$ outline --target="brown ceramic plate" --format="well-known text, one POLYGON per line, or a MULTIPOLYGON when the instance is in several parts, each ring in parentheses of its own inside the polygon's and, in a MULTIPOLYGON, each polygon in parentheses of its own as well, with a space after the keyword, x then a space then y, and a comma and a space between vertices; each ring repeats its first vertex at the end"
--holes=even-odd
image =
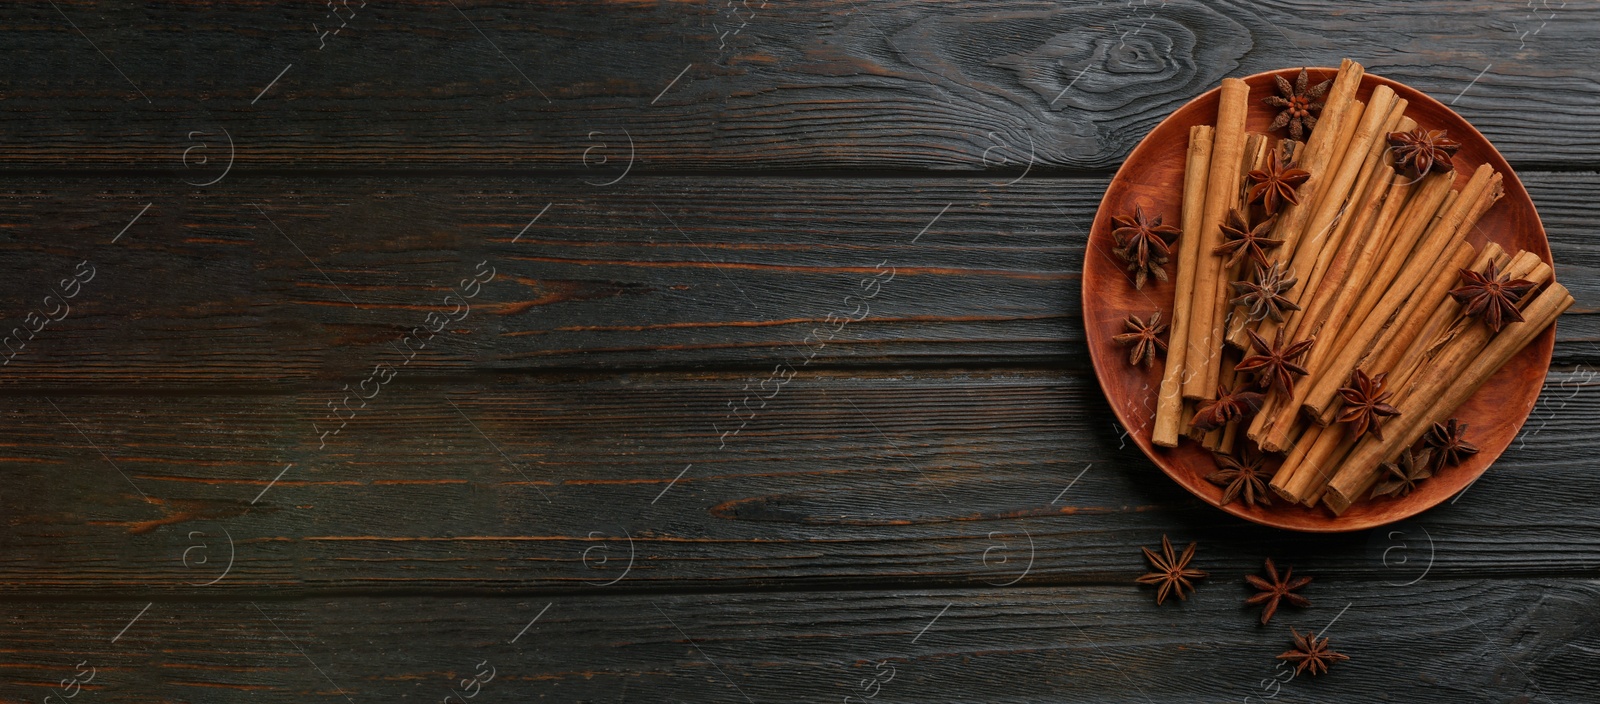
MULTIPOLYGON (((1215 123, 1219 92, 1216 88, 1195 98, 1161 122, 1131 153, 1105 192, 1091 230, 1083 270, 1083 305, 1087 339, 1096 373, 1116 415, 1142 450, 1172 479, 1203 500, 1227 512, 1260 524, 1298 531, 1331 532, 1360 530, 1399 521, 1438 505, 1468 486, 1509 446, 1535 404, 1551 359, 1555 335, 1553 326, 1520 352, 1457 411, 1456 416, 1470 425, 1468 438, 1482 450, 1461 466, 1447 468, 1404 498, 1361 501, 1337 518, 1323 507, 1290 506, 1276 496, 1271 506, 1220 505, 1221 489, 1203 479, 1216 468, 1209 452, 1185 438, 1174 450, 1151 444, 1156 395, 1163 369, 1129 366, 1125 349, 1112 341, 1129 313, 1144 318, 1158 310, 1170 319, 1175 283, 1151 280, 1142 291, 1135 290, 1122 264, 1112 252, 1111 218, 1139 204, 1162 215, 1166 222, 1179 225, 1183 174, 1190 126, 1215 123)), ((1445 129, 1463 145, 1454 160, 1459 188, 1480 164, 1487 163, 1504 175, 1504 197, 1482 217, 1468 240, 1479 248, 1489 241, 1499 242, 1507 251, 1530 250, 1550 262, 1549 244, 1534 206, 1515 173, 1485 137, 1445 105, 1403 84, 1368 74, 1362 80, 1357 98, 1365 101, 1374 87, 1385 84, 1410 102, 1406 112, 1423 128, 1445 129)), ((1251 86, 1247 129, 1263 133, 1276 112, 1260 100, 1274 93, 1274 74, 1293 80, 1299 68, 1257 74, 1243 79, 1251 86)), ((1336 68, 1310 68, 1313 83, 1335 76, 1336 68)))

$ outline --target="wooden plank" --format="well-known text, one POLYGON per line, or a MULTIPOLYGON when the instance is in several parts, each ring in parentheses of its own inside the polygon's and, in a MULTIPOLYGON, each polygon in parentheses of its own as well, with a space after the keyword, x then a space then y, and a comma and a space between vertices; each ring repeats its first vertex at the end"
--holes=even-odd
POLYGON ((1600 20, 1600 8, 1580 3, 1538 8, 1515 3, 1353 1, 1336 7, 1299 0, 1248 5, 1107 3, 876 2, 869 10, 852 0, 710 4, 439 2, 288 7, 233 0, 204 6, 68 1, 6 7, 7 50, 0 58, 7 107, 0 119, 7 154, 0 169, 157 169, 198 184, 234 169, 331 168, 561 169, 603 184, 630 163, 635 171, 716 168, 1001 170, 1111 168, 1164 114, 1228 76, 1299 65, 1335 66, 1346 56, 1451 103, 1519 164, 1595 166, 1600 144, 1588 27, 1600 20))
POLYGON ((1114 426, 1097 385, 1079 372, 1022 370, 804 373, 768 384, 765 402, 752 397, 765 377, 735 372, 498 378, 434 385, 399 376, 342 423, 324 404, 339 401, 337 386, 293 395, 16 395, 3 399, 6 481, 0 537, 0 588, 19 596, 151 592, 164 595, 470 590, 503 593, 564 593, 612 581, 627 589, 759 589, 872 585, 1078 584, 1105 581, 1139 566, 1139 549, 1163 535, 1202 542, 1209 560, 1250 562, 1265 554, 1300 557, 1309 572, 1371 578, 1386 574, 1385 551, 1405 540, 1438 556, 1429 574, 1460 577, 1588 574, 1600 556, 1600 506, 1580 498, 1600 492, 1591 438, 1599 403, 1592 371, 1557 374, 1527 436, 1461 499, 1386 533, 1320 536, 1265 531, 1203 505, 1160 474, 1114 426))
MULTIPOLYGON (((758 182, 700 177, 636 178, 602 194, 574 181, 494 178, 242 178, 210 191, 129 176, 88 182, 54 177, 12 180, 0 187, 0 267, 15 274, 0 281, 0 296, 11 302, 2 328, 24 338, 28 315, 60 310, 45 298, 85 260, 97 267, 65 318, 43 329, 0 370, 0 385, 97 389, 109 383, 167 388, 360 380, 376 363, 410 360, 405 373, 723 365, 769 366, 802 355, 814 364, 1018 364, 1081 360, 1079 256, 1105 181, 1098 179, 1029 179, 1003 186, 986 179, 788 179, 758 182), (480 262, 499 272, 457 321, 414 356, 406 350, 407 331, 461 308, 445 298, 480 262)), ((1600 254, 1585 224, 1600 177, 1592 174, 1533 174, 1528 181, 1548 222, 1560 278, 1580 300, 1561 323, 1557 362, 1566 365, 1599 363, 1600 254)))
POLYGON ((867 693, 882 701, 1073 701, 1128 702, 1262 701, 1270 693, 1291 701, 1585 701, 1600 681, 1590 658, 1600 643, 1600 588, 1591 580, 1426 580, 1413 584, 1319 579, 1303 591, 1314 601, 1310 609, 1285 608, 1269 627, 1257 626, 1240 577, 1255 570, 1205 562, 1214 575, 1186 603, 1158 607, 1128 569, 1111 584, 1059 589, 1036 588, 743 594, 610 595, 594 590, 575 596, 505 599, 474 597, 232 601, 6 602, 0 610, 8 625, 0 666, 8 673, 5 696, 37 702, 79 671, 96 675, 83 690, 122 702, 191 702, 248 697, 259 702, 436 701, 472 694, 499 701, 862 701, 867 693), (1273 657, 1289 648, 1290 627, 1324 632, 1334 649, 1351 657, 1321 676, 1290 678, 1273 657))

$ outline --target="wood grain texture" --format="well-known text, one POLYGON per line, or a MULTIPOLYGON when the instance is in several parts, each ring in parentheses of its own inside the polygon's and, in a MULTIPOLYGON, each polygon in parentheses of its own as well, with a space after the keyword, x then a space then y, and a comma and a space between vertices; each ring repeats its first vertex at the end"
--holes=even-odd
POLYGON ((981 0, 934 4, 843 0, 727 4, 470 2, 367 3, 354 10, 241 2, 112 5, 82 1, 14 4, 4 9, 8 50, 0 58, 0 132, 8 136, 4 169, 168 169, 199 183, 213 178, 228 140, 236 147, 236 169, 343 168, 557 169, 598 175, 622 164, 631 138, 634 169, 1012 169, 1057 169, 1110 168, 1167 112, 1226 77, 1299 65, 1336 65, 1343 56, 1451 103, 1517 164, 1593 166, 1600 136, 1589 27, 1600 18, 1600 9, 1575 2, 1556 8, 1485 2, 1353 2, 1336 7, 1300 0, 1251 3, 1009 3, 1001 9, 981 0), (1552 118, 1561 125, 1562 140, 1548 140, 1552 118))
POLYGON ((1594 503, 1550 501, 1549 496, 1590 496, 1600 490, 1588 444, 1599 403, 1592 371, 1554 374, 1525 434, 1465 496, 1394 529, 1323 537, 1264 530, 1218 512, 1164 479, 1112 422, 1099 389, 1079 372, 1013 370, 982 372, 834 372, 796 375, 764 402, 741 403, 761 379, 741 374, 644 374, 456 381, 446 387, 396 378, 336 436, 318 437, 331 421, 324 400, 338 389, 300 395, 21 396, 4 399, 8 471, 0 561, 5 590, 20 596, 387 593, 441 590, 504 593, 566 593, 619 579, 612 590, 813 588, 856 586, 1117 583, 1141 567, 1138 548, 1165 534, 1202 541, 1209 560, 1243 568, 1267 555, 1289 556, 1315 573, 1386 580, 1391 547, 1409 541, 1412 566, 1433 555, 1429 574, 1450 577, 1589 576, 1600 557, 1594 503), (742 429, 729 412, 730 401, 754 415, 742 429))
MULTIPOLYGON (((1105 182, 1099 179, 1026 179, 1005 187, 990 179, 797 179, 757 181, 693 177, 629 178, 603 195, 578 181, 462 177, 420 178, 230 179, 207 191, 140 177, 78 182, 54 176, 0 184, 0 267, 17 275, 0 279, 5 331, 19 327, 81 260, 97 267, 65 320, 50 323, 0 371, 0 386, 90 389, 110 384, 165 388, 358 381, 377 363, 397 363, 407 331, 453 309, 444 297, 483 260, 499 272, 465 318, 410 359, 407 375, 582 367, 590 369, 739 365, 768 369, 779 360, 807 357, 814 364, 1084 364, 1079 273, 1086 229, 1105 182), (867 279, 881 280, 874 299, 861 301, 867 279), (827 317, 854 314, 862 319, 840 325, 827 317)), ((1600 254, 1585 225, 1591 191, 1600 187, 1594 174, 1530 174, 1526 182, 1548 226, 1559 278, 1579 300, 1558 326, 1557 365, 1600 364, 1600 254)))
POLYGON ((1596 603, 1595 369, 1600 359, 1600 255, 1590 234, 1600 133, 1590 37, 1600 9, 1482 3, 1137 3, 951 2, 539 3, 428 0, 402 4, 124 3, 63 0, 0 6, 0 335, 37 322, 81 261, 97 274, 0 374, 0 702, 57 702, 80 662, 98 673, 78 702, 444 701, 481 662, 497 668, 480 701, 777 701, 1168 702, 1265 697, 1290 625, 1327 631, 1353 659, 1325 678, 1285 683, 1284 700, 1580 701, 1595 689, 1596 603), (1549 228, 1559 278, 1579 300, 1560 325, 1554 371, 1520 441, 1461 499, 1389 530, 1319 538, 1262 530, 1198 503, 1124 441, 1089 370, 1078 299, 1085 234, 1111 169, 1161 117, 1226 76, 1348 57, 1451 103, 1517 164, 1549 228), (1157 608, 1132 579, 1161 535, 1201 542, 1200 565, 1214 574, 1187 603, 1157 608), (1287 610, 1261 630, 1239 580, 1270 554, 1315 577, 1312 610, 1287 610), (471 308, 361 404, 377 365, 399 363, 409 330, 453 309, 443 298, 483 261, 497 270, 471 308), (854 310, 864 281, 890 268, 869 312, 823 343, 811 332, 854 310), (773 394, 777 361, 799 365, 773 394))
POLYGON ((855 701, 875 692, 882 701, 1030 702, 1035 701, 1170 702, 1262 700, 1269 692, 1290 700, 1384 701, 1401 691, 1411 700, 1466 702, 1585 701, 1600 681, 1591 663, 1600 642, 1600 586, 1591 580, 1426 580, 1408 585, 1320 578, 1304 591, 1314 601, 1309 609, 1286 609, 1267 627, 1257 627, 1239 569, 1217 569, 1188 602, 1154 609, 1147 589, 1128 583, 1067 589, 909 590, 756 594, 584 595, 509 600, 466 597, 157 602, 113 644, 109 642, 148 601, 0 604, 7 628, 7 700, 37 701, 81 662, 97 671, 87 690, 100 697, 135 703, 243 700, 270 702, 442 701, 454 691, 515 701, 855 701), (1318 678, 1299 677, 1273 688, 1266 684, 1287 679, 1272 657, 1289 647, 1289 627, 1320 630, 1350 659, 1318 678), (494 679, 462 692, 463 682, 491 669, 494 679))

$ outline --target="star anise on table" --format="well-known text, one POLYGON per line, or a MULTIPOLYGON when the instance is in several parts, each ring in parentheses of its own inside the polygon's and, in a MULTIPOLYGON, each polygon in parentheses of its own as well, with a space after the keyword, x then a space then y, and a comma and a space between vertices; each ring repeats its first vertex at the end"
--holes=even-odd
POLYGON ((1214 248, 1213 253, 1218 255, 1231 254, 1226 266, 1230 268, 1235 266, 1246 256, 1259 267, 1268 267, 1266 251, 1283 245, 1283 241, 1267 237, 1277 217, 1270 217, 1257 224, 1252 228, 1245 213, 1237 209, 1232 209, 1227 223, 1222 225, 1221 231, 1225 239, 1224 243, 1214 248))
POLYGON ((1158 605, 1162 604, 1167 596, 1175 594, 1180 600, 1186 600, 1185 588, 1192 593, 1195 588, 1191 581, 1209 576, 1206 572, 1188 567, 1195 554, 1197 543, 1191 542, 1181 555, 1176 555, 1167 535, 1162 535, 1162 553, 1158 554, 1148 548, 1141 547, 1142 552, 1151 565, 1154 571, 1137 578, 1137 583, 1158 585, 1156 601, 1158 605))
POLYGON ((1264 460, 1259 453, 1247 454, 1241 452, 1236 455, 1220 454, 1213 453, 1213 458, 1219 469, 1204 477, 1212 483, 1224 487, 1221 504, 1225 505, 1241 497, 1245 504, 1253 508, 1258 501, 1264 505, 1271 503, 1271 495, 1266 486, 1272 475, 1264 468, 1264 460))
POLYGON ((1126 316, 1124 327, 1128 332, 1113 336, 1113 341, 1119 345, 1130 346, 1129 363, 1136 366, 1142 363, 1147 367, 1152 366, 1157 351, 1165 352, 1168 344, 1158 336, 1167 330, 1168 325, 1160 322, 1161 316, 1159 311, 1150 316, 1148 323, 1133 315, 1126 316))
POLYGON ((1248 202, 1252 203, 1260 201, 1265 212, 1270 216, 1278 211, 1281 202, 1298 205, 1298 197, 1296 188, 1311 176, 1309 171, 1297 168, 1290 168, 1286 159, 1280 154, 1275 153, 1273 157, 1268 159, 1265 169, 1250 170, 1247 175, 1253 184, 1248 193, 1248 202))
POLYGON ((1329 639, 1325 638, 1319 640, 1313 632, 1302 635, 1291 626, 1291 631, 1295 648, 1278 655, 1276 659, 1286 660, 1296 664, 1296 674, 1309 670, 1312 676, 1327 672, 1330 664, 1334 662, 1348 660, 1348 656, 1329 650, 1329 639))
POLYGON ((1281 76, 1274 76, 1279 95, 1265 98, 1262 103, 1283 109, 1268 126, 1268 131, 1289 127, 1289 137, 1297 141, 1305 139, 1305 134, 1314 128, 1324 105, 1321 100, 1333 83, 1331 78, 1308 88, 1309 79, 1306 69, 1302 68, 1293 84, 1281 76))
POLYGON ((1396 462, 1386 462, 1380 465, 1385 474, 1384 479, 1375 485, 1371 493, 1372 497, 1386 496, 1403 497, 1409 494, 1419 482, 1432 476, 1430 453, 1427 449, 1406 448, 1396 462))
POLYGON ((1524 320, 1517 306, 1524 294, 1537 285, 1532 282, 1500 275, 1496 264, 1491 260, 1482 275, 1469 269, 1460 269, 1463 285, 1450 291, 1450 295, 1463 304, 1463 314, 1470 317, 1479 317, 1495 332, 1499 332, 1506 322, 1520 322, 1524 320))
POLYGON ((1460 149, 1460 143, 1447 137, 1447 130, 1426 130, 1419 128, 1408 132, 1392 132, 1387 135, 1387 140, 1393 151, 1397 168, 1403 169, 1410 168, 1419 176, 1425 175, 1430 172, 1445 173, 1453 170, 1452 156, 1460 149))
POLYGON ((1243 386, 1231 391, 1219 384, 1216 399, 1201 404, 1191 420, 1192 427, 1207 432, 1221 427, 1227 423, 1245 417, 1259 410, 1265 397, 1262 393, 1247 391, 1248 386, 1243 386))
POLYGON ((1284 345, 1284 330, 1280 328, 1272 345, 1268 345, 1265 340, 1253 330, 1246 329, 1252 347, 1258 354, 1245 357, 1235 367, 1236 372, 1258 372, 1258 386, 1262 388, 1274 387, 1286 396, 1293 394, 1295 375, 1305 376, 1310 372, 1295 362, 1308 352, 1315 342, 1315 338, 1284 345))
POLYGON ((1281 294, 1293 287, 1298 278, 1285 275, 1282 262, 1277 262, 1269 268, 1257 267, 1252 280, 1233 281, 1231 285, 1237 295, 1229 303, 1246 307, 1249 321, 1257 321, 1268 318, 1282 323, 1284 311, 1301 310, 1298 306, 1281 294))
POLYGON ((1304 608, 1310 606, 1310 601, 1303 596, 1292 592, 1309 584, 1313 578, 1303 576, 1297 579, 1292 577, 1292 567, 1286 568, 1280 576, 1272 559, 1266 558, 1265 563, 1266 579, 1253 575, 1248 575, 1244 578, 1248 584, 1261 592, 1245 600, 1248 605, 1265 604, 1260 620, 1261 625, 1266 625, 1275 613, 1281 601, 1285 601, 1294 606, 1304 608))
POLYGON ((1351 423, 1350 437, 1358 438, 1368 431, 1380 440, 1384 439, 1379 425, 1384 417, 1398 415, 1400 410, 1385 402, 1394 392, 1382 390, 1387 373, 1381 373, 1370 377, 1363 371, 1358 369, 1353 372, 1349 386, 1338 389, 1346 404, 1346 410, 1337 418, 1338 422, 1351 423))
POLYGON ((1182 232, 1178 227, 1162 224, 1162 216, 1147 217, 1141 206, 1135 206, 1133 214, 1113 217, 1113 236, 1117 245, 1112 251, 1128 263, 1128 271, 1134 274, 1135 289, 1141 289, 1151 274, 1164 282, 1168 278, 1163 266, 1168 261, 1170 253, 1170 243, 1182 232))
POLYGON ((1436 472, 1446 466, 1457 466, 1479 451, 1478 447, 1463 438, 1469 425, 1460 422, 1455 418, 1451 418, 1445 423, 1435 423, 1425 435, 1425 443, 1434 449, 1434 457, 1433 467, 1436 472))

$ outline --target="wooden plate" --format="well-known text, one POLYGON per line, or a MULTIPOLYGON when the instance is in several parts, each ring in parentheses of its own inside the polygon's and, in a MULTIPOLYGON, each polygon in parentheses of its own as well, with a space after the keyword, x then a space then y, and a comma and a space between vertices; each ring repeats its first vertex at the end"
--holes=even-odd
MULTIPOLYGON (((1455 413, 1469 427, 1467 438, 1482 450, 1461 466, 1446 468, 1404 498, 1361 501, 1337 518, 1323 507, 1290 506, 1277 496, 1271 506, 1248 507, 1238 502, 1220 505, 1221 489, 1203 479, 1216 468, 1210 453, 1186 438, 1175 449, 1161 448, 1151 443, 1156 395, 1162 379, 1161 365, 1148 369, 1127 364, 1126 349, 1112 342, 1129 313, 1144 318, 1158 310, 1170 320, 1175 283, 1151 280, 1142 291, 1135 290, 1122 262, 1112 252, 1111 217, 1131 210, 1136 203, 1163 216, 1165 223, 1181 224, 1182 181, 1190 126, 1215 123, 1220 90, 1214 89, 1195 98, 1161 122, 1129 155, 1104 194, 1090 233, 1083 270, 1083 305, 1087 339, 1096 373, 1116 415, 1141 449, 1171 478, 1203 500, 1227 512, 1260 524, 1298 531, 1331 532, 1359 530, 1403 520, 1439 504, 1467 487, 1509 446, 1535 404, 1551 360, 1555 334, 1553 325, 1510 361, 1455 413)), ((1410 102, 1406 113, 1423 128, 1444 129, 1463 145, 1454 160, 1457 187, 1463 186, 1476 167, 1486 162, 1503 175, 1505 196, 1483 216, 1468 240, 1479 248, 1489 241, 1499 242, 1507 252, 1530 250, 1550 262, 1549 244, 1535 207, 1513 170, 1483 135, 1445 105, 1403 84, 1367 73, 1356 98, 1365 101, 1374 87, 1385 84, 1410 102)), ((1299 68, 1257 74, 1243 79, 1251 86, 1247 130, 1263 132, 1277 111, 1261 103, 1262 98, 1275 94, 1273 75, 1282 75, 1292 81, 1299 68)), ((1335 76, 1336 68, 1310 68, 1312 84, 1335 76)), ((1167 272, 1173 277, 1176 255, 1167 272)))

